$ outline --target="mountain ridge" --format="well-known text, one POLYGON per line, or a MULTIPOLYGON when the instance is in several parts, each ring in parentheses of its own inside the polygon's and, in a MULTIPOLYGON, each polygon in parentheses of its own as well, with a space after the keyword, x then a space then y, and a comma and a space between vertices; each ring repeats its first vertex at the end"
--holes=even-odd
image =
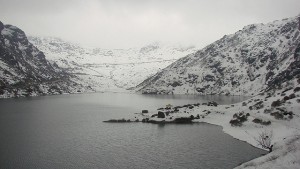
POLYGON ((274 88, 278 82, 285 79, 284 76, 289 74, 290 79, 295 76, 299 76, 298 63, 298 54, 300 38, 299 33, 299 16, 272 22, 265 24, 253 24, 246 26, 241 30, 233 34, 224 36, 220 39, 198 51, 185 57, 181 58, 153 76, 147 79, 135 88, 139 92, 146 94, 200 94, 245 95, 254 95, 259 93, 268 88, 274 88))
POLYGON ((87 88, 76 83, 75 78, 53 63, 48 62, 43 52, 39 51, 36 47, 29 42, 26 35, 22 30, 15 26, 9 25, 5 25, 0 21, 0 93, 0 97, 34 96, 48 94, 74 93, 78 91, 83 91, 87 88))

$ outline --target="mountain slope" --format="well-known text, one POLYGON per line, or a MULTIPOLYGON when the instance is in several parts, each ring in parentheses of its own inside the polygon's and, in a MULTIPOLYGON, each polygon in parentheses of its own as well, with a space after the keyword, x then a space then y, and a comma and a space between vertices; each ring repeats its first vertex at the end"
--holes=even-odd
POLYGON ((4 25, 0 22, 0 88, 0 97, 10 97, 26 95, 27 96, 33 95, 52 94, 68 92, 75 92, 78 90, 82 90, 83 87, 75 82, 71 81, 71 76, 65 72, 55 64, 50 64, 46 59, 44 54, 35 47, 28 41, 26 36, 24 32, 20 29, 14 26, 10 25, 4 25))
POLYGON ((177 45, 165 45, 158 43, 154 43, 141 48, 119 49, 111 49, 91 48, 85 47, 67 42, 58 38, 48 37, 38 37, 30 36, 28 40, 45 53, 47 59, 56 63, 61 67, 65 68, 66 71, 77 76, 81 79, 83 84, 91 86, 99 91, 123 91, 128 88, 133 87, 140 83, 145 79, 156 73, 156 72, 170 64, 176 60, 190 53, 195 52, 195 47, 184 47, 177 45))
POLYGON ((278 87, 281 83, 292 79, 299 75, 299 61, 300 41, 299 30, 300 26, 298 17, 294 17, 266 24, 261 24, 249 25, 234 34, 225 36, 219 40, 206 47, 175 62, 155 75, 147 79, 136 87, 136 90, 144 93, 167 94, 213 94, 236 95, 253 95, 265 90, 278 87))

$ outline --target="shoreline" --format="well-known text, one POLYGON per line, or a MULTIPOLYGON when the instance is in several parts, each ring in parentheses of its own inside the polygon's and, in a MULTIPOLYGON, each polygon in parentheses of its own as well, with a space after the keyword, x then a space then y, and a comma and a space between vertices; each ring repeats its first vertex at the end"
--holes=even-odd
POLYGON ((273 136, 271 141, 274 146, 273 151, 264 155, 243 163, 236 167, 236 169, 245 168, 276 168, 277 166, 281 166, 281 168, 300 168, 300 116, 299 91, 289 90, 288 91, 282 90, 277 91, 272 96, 267 93, 263 95, 259 95, 237 103, 224 105, 217 105, 199 104, 196 106, 193 104, 172 107, 171 111, 177 110, 174 112, 166 114, 168 110, 162 109, 156 110, 165 113, 165 116, 161 118, 157 118, 157 115, 149 113, 145 114, 141 113, 136 115, 130 120, 133 121, 139 118, 139 122, 144 118, 149 118, 151 123, 166 124, 178 124, 173 122, 174 118, 190 118, 193 114, 193 120, 188 124, 202 122, 222 127, 222 131, 227 134, 240 141, 246 142, 252 146, 260 149, 267 150, 258 144, 257 139, 260 133, 266 131, 270 132, 273 136), (236 120, 244 116, 246 120, 236 124, 230 122, 236 120), (274 103, 279 101, 280 99, 280 105, 275 105, 274 103), (295 95, 291 97, 286 100, 286 96, 295 95), (195 117, 201 117, 196 119, 195 117))

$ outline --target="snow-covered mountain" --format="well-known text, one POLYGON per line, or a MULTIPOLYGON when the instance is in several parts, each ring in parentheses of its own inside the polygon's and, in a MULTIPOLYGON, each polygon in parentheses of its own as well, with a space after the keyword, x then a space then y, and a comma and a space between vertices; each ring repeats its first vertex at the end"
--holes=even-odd
POLYGON ((289 81, 300 76, 300 52, 300 22, 299 16, 272 22, 267 24, 257 24, 249 25, 234 34, 226 35, 221 39, 194 53, 180 59, 138 85, 136 89, 142 93, 163 94, 213 94, 236 95, 252 95, 257 94, 263 90, 267 90, 271 88, 278 87, 284 82, 289 81))
POLYGON ((195 47, 191 46, 189 47, 185 47, 178 45, 166 45, 159 43, 154 43, 141 48, 119 49, 107 49, 83 47, 79 45, 68 42, 58 38, 48 37, 41 37, 29 36, 29 41, 35 45, 40 50, 44 52, 47 59, 57 64, 61 67, 65 68, 66 71, 80 78, 82 82, 82 84, 90 86, 98 91, 122 91, 129 88, 134 87, 145 79, 153 75, 170 64, 178 59, 196 51, 195 47))
POLYGON ((31 44, 22 30, 12 25, 5 25, 0 21, 0 97, 5 97, 28 96, 47 94, 72 93, 86 90, 86 88, 75 82, 76 78, 67 73, 55 64, 52 64, 47 61, 44 54, 31 44))

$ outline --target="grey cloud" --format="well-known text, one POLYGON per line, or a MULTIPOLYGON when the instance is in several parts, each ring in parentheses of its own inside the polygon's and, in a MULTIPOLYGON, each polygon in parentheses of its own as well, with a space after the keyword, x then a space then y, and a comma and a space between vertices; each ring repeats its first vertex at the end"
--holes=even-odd
POLYGON ((71 41, 82 44, 108 48, 113 48, 139 46, 154 41, 172 42, 177 43, 194 44, 202 47, 216 40, 226 34, 233 33, 248 24, 266 22, 293 16, 299 14, 300 0, 253 0, 249 1, 243 0, 138 0, 70 0, 66 1, 56 0, 0 0, 0 20, 7 24, 12 24, 19 27, 29 34, 41 36, 56 36, 71 41))

